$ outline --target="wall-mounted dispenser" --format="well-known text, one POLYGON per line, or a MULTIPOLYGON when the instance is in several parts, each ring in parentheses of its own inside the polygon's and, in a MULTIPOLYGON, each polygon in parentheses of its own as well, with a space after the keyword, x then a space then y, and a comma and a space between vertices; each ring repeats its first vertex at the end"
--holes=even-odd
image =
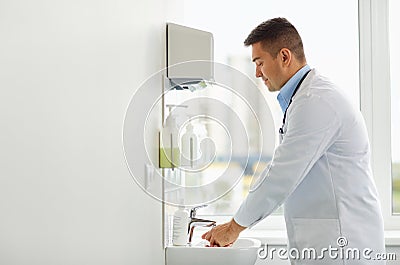
POLYGON ((186 132, 182 135, 181 140, 181 164, 184 168, 188 168, 192 169, 196 167, 197 163, 197 161, 200 157, 198 136, 194 133, 194 128, 190 120, 186 126, 186 132))
MULTIPOLYGON (((167 23, 167 68, 166 72, 167 76, 164 79, 164 92, 163 96, 165 108, 169 108, 168 115, 165 120, 163 114, 164 125, 160 136, 159 163, 160 168, 175 168, 180 166, 181 154, 179 147, 181 139, 178 138, 179 129, 177 125, 176 118, 171 111, 171 107, 181 107, 180 103, 175 101, 176 97, 169 98, 169 91, 186 89, 192 92, 204 89, 208 86, 208 81, 212 81, 214 76, 213 58, 214 54, 213 50, 214 42, 212 33, 172 23, 167 23)), ((197 153, 192 151, 198 148, 196 146, 195 138, 191 137, 188 144, 184 143, 184 147, 189 150, 186 157, 197 157, 197 153)))
POLYGON ((180 144, 179 133, 179 129, 176 114, 173 113, 173 108, 179 107, 186 108, 186 105, 175 105, 169 104, 165 107, 169 107, 169 114, 164 123, 160 136, 159 164, 160 168, 171 168, 173 169, 180 166, 180 158, 181 158, 179 146, 180 144))
POLYGON ((178 86, 175 88, 189 88, 189 85, 197 84, 204 80, 213 80, 214 72, 212 61, 214 57, 214 52, 213 50, 214 42, 212 33, 172 23, 167 23, 167 76, 170 81, 172 86, 183 84, 182 86, 178 86), (205 61, 209 63, 201 63, 191 64, 189 68, 185 65, 178 65, 187 61, 205 61))

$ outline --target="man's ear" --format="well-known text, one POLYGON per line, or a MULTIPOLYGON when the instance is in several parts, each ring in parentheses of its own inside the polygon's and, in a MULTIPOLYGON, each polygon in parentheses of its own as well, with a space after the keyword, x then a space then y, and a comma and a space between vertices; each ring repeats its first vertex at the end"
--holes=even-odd
POLYGON ((292 54, 290 50, 286 48, 282 48, 279 52, 279 56, 283 65, 287 65, 286 66, 290 64, 292 58, 292 54))

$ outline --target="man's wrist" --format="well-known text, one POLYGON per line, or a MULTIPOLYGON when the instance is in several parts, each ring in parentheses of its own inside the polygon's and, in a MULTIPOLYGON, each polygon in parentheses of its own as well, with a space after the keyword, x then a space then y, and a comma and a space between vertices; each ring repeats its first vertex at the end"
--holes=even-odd
POLYGON ((233 217, 230 223, 232 225, 230 225, 233 231, 239 234, 241 232, 247 228, 247 227, 242 226, 237 223, 234 219, 233 217))

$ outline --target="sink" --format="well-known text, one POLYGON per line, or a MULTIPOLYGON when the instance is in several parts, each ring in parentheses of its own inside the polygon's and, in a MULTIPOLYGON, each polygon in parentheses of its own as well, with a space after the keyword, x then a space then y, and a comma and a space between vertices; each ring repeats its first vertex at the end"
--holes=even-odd
POLYGON ((191 246, 170 246, 166 247, 166 265, 218 265, 222 264, 239 265, 254 265, 257 258, 257 250, 260 248, 261 244, 260 240, 249 238, 240 238, 230 247, 206 247, 206 240, 191 246))

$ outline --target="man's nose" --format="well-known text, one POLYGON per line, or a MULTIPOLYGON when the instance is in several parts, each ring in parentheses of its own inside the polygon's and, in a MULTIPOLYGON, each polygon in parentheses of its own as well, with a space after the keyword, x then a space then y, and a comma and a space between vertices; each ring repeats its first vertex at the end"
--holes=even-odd
POLYGON ((258 78, 263 76, 262 72, 257 68, 256 67, 256 72, 255 76, 258 78))

